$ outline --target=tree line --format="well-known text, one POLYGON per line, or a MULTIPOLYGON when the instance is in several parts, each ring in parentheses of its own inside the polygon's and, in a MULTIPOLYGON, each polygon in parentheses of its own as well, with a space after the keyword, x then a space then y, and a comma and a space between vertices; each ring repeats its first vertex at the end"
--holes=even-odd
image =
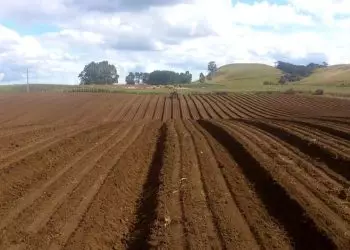
POLYGON ((210 61, 208 64, 207 68, 208 72, 207 76, 205 76, 203 72, 200 73, 199 78, 200 83, 205 83, 206 80, 213 80, 211 79, 215 76, 215 72, 216 73, 218 69, 216 64, 215 61, 210 61))
POLYGON ((81 85, 98 84, 111 84, 118 83, 119 77, 118 73, 117 75, 117 70, 115 66, 108 63, 108 61, 97 62, 92 62, 85 66, 83 71, 79 74, 80 82, 81 85))
POLYGON ((156 70, 150 73, 135 72, 135 73, 131 72, 127 75, 125 80, 126 84, 132 85, 141 83, 146 84, 154 85, 181 84, 187 84, 192 82, 192 75, 188 70, 184 73, 180 73, 172 71, 164 70, 156 70))
POLYGON ((308 76, 312 74, 315 69, 328 67, 328 63, 324 62, 321 64, 314 63, 310 63, 307 65, 295 65, 291 63, 281 61, 277 61, 276 64, 276 68, 279 69, 284 72, 279 81, 279 83, 282 83, 299 81, 303 78, 308 76))
MULTIPOLYGON (((188 71, 179 73, 177 72, 166 70, 156 70, 150 73, 144 72, 129 72, 125 79, 126 84, 132 85, 137 84, 163 85, 172 84, 188 84, 192 82, 192 74, 188 71)), ((81 85, 102 84, 117 84, 119 80, 119 76, 117 70, 115 66, 108 63, 108 61, 103 61, 101 62, 92 62, 85 66, 83 70, 79 75, 80 83, 81 85)), ((217 71, 217 67, 216 62, 212 61, 208 63, 208 73, 206 76, 201 72, 199 78, 201 83, 203 83, 207 80, 211 80, 217 71)))

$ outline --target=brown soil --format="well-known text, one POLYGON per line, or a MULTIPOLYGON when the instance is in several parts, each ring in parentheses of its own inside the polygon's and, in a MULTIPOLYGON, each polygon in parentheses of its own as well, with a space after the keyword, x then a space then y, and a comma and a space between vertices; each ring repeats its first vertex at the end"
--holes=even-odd
POLYGON ((37 94, 7 94, 0 97, 0 249, 348 249, 350 242, 350 102, 346 100, 309 96, 268 94, 198 95, 180 95, 176 97, 154 95, 41 93, 37 94))

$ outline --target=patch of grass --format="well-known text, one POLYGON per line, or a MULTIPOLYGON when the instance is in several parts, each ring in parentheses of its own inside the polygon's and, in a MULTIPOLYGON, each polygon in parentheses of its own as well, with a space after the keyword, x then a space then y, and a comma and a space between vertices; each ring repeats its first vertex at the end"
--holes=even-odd
POLYGON ((326 85, 346 85, 350 86, 350 65, 335 65, 324 68, 316 69, 310 76, 301 80, 301 84, 317 86, 326 85))
MULTIPOLYGON (((298 82, 283 84, 276 84, 283 73, 274 67, 262 64, 230 64, 220 68, 212 80, 204 83, 195 82, 191 84, 186 84, 171 86, 167 85, 159 86, 148 86, 138 85, 134 86, 118 85, 109 86, 97 85, 93 86, 34 84, 30 85, 31 92, 70 92, 74 90, 76 92, 97 92, 143 94, 169 94, 175 86, 177 92, 181 94, 194 93, 217 93, 240 92, 269 93, 280 92, 284 92, 291 88, 298 93, 306 93, 310 94, 315 93, 319 89, 323 90, 323 95, 327 95, 350 96, 350 65, 342 65, 330 66, 327 68, 318 69, 310 76, 298 82), (79 90, 82 88, 90 88, 85 90, 79 90)), ((0 92, 26 92, 26 85, 0 85, 0 92)))
MULTIPOLYGON (((30 92, 59 92, 75 87, 71 85, 46 84, 30 84, 29 87, 30 88, 30 92)), ((13 92, 18 93, 22 93, 27 92, 27 85, 25 84, 15 84, 13 85, 0 85, 0 93, 13 92)))
POLYGON ((323 95, 324 93, 323 89, 318 89, 314 91, 313 94, 314 95, 323 95))
POLYGON ((260 64, 233 64, 220 67, 212 81, 208 81, 204 84, 194 84, 190 87, 202 91, 215 92, 219 91, 232 92, 253 92, 257 93, 262 92, 266 93, 279 92, 284 92, 291 88, 298 93, 313 93, 318 89, 322 89, 325 95, 339 95, 346 96, 350 95, 350 65, 341 65, 333 66, 323 69, 318 69, 310 76, 298 82, 283 84, 272 84, 278 81, 283 72, 271 66, 260 64))

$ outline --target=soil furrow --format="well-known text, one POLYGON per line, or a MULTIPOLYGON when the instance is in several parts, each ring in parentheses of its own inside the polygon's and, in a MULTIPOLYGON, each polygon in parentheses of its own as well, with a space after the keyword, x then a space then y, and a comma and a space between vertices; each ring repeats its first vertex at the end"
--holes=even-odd
POLYGON ((301 125, 306 126, 313 129, 317 129, 324 132, 343 139, 350 141, 350 133, 337 129, 337 127, 335 126, 330 125, 326 124, 312 122, 308 122, 299 120, 283 120, 279 119, 279 120, 284 121, 286 121, 301 125))
POLYGON ((117 133, 121 129, 118 127, 110 134, 108 134, 95 143, 93 147, 89 148, 80 154, 76 157, 68 164, 61 169, 51 178, 40 186, 35 188, 31 191, 29 191, 27 195, 20 198, 19 202, 6 214, 6 216, 1 219, 0 226, 0 230, 7 226, 8 223, 15 218, 25 209, 31 205, 34 201, 40 197, 47 195, 45 191, 52 185, 63 177, 67 172, 73 168, 78 164, 86 157, 100 146, 103 145, 117 133))
POLYGON ((313 158, 324 162, 330 169, 343 176, 348 180, 350 180, 350 172, 348 171, 349 161, 346 159, 337 158, 333 154, 316 144, 312 143, 297 135, 283 128, 273 125, 269 123, 265 123, 256 121, 247 121, 248 123, 256 126, 268 132, 281 139, 298 148, 303 152, 313 158))
POLYGON ((206 111, 210 118, 215 119, 219 119, 221 118, 215 109, 213 109, 212 105, 206 100, 205 95, 200 95, 196 96, 196 97, 198 101, 199 101, 206 111))
POLYGON ((221 105, 226 107, 231 113, 231 118, 248 118, 249 116, 245 113, 243 113, 236 108, 236 107, 232 105, 233 104, 226 99, 225 99, 221 96, 215 96, 215 98, 213 98, 221 104, 221 105))
POLYGON ((164 100, 162 100, 166 97, 162 96, 159 96, 155 110, 153 117, 153 120, 161 120, 162 118, 162 117, 164 110, 164 100))
POLYGON ((300 156, 296 154, 280 141, 276 138, 274 138, 270 135, 262 133, 258 129, 239 123, 238 125, 231 123, 227 125, 247 136, 253 141, 255 141, 256 145, 272 157, 279 167, 284 169, 291 175, 296 178, 314 194, 335 212, 350 223, 350 206, 348 206, 338 197, 339 191, 343 190, 344 186, 340 183, 336 182, 309 162, 304 155, 300 156))
POLYGON ((188 95, 188 97, 193 103, 196 108, 197 112, 198 110, 199 116, 202 119, 208 119, 209 117, 209 116, 205 109, 201 103, 201 102, 198 101, 197 96, 193 95, 188 95))
POLYGON ((209 207, 199 165, 199 161, 193 139, 191 135, 184 125, 182 121, 176 121, 175 126, 179 136, 181 147, 181 169, 182 177, 180 185, 180 196, 184 218, 183 223, 184 231, 187 245, 189 249, 221 249, 222 247, 215 225, 212 213, 209 207))
POLYGON ((121 107, 111 119, 111 121, 122 121, 126 115, 129 110, 130 110, 130 106, 135 102, 138 97, 137 95, 134 95, 126 101, 122 103, 121 107))
POLYGON ((180 103, 179 97, 174 97, 172 100, 172 119, 181 119, 182 117, 182 111, 180 103))
POLYGON ((200 115, 198 110, 196 106, 192 100, 187 94, 186 96, 184 96, 185 101, 187 105, 191 118, 191 119, 195 119, 196 120, 200 118, 200 115))
MULTIPOLYGON (((66 234, 62 233, 55 242, 61 246, 65 245, 66 249, 102 248, 113 249, 125 249, 125 237, 132 226, 134 218, 136 212, 137 200, 142 191, 142 183, 146 180, 148 169, 151 159, 147 157, 151 156, 155 148, 155 137, 159 127, 158 122, 147 125, 143 130, 142 126, 136 129, 132 129, 130 139, 121 141, 122 145, 117 146, 106 156, 105 163, 99 163, 99 167, 94 169, 87 180, 94 180, 106 171, 106 163, 111 167, 110 171, 101 187, 88 207, 78 226, 67 240, 66 234)), ((47 225, 46 230, 52 230, 53 226, 59 231, 66 226, 59 222, 66 217, 67 210, 75 218, 75 210, 71 208, 73 202, 73 207, 81 204, 75 202, 80 200, 82 192, 85 192, 94 184, 90 181, 82 183, 69 200, 62 205, 60 209, 47 225)))
POLYGON ((198 157, 203 181, 208 203, 211 211, 213 215, 214 223, 223 244, 223 248, 228 249, 233 245, 234 245, 238 248, 255 249, 259 247, 254 236, 234 201, 223 177, 221 174, 220 168, 217 163, 209 145, 207 143, 205 139, 195 127, 191 123, 187 122, 186 125, 187 129, 189 130, 194 141, 198 157))
POLYGON ((144 97, 140 98, 138 104, 136 104, 136 109, 133 111, 135 112, 130 114, 134 114, 130 116, 130 121, 134 120, 138 120, 138 118, 142 115, 143 115, 142 109, 143 107, 143 103, 148 97, 146 96, 142 96, 144 97))
POLYGON ((231 156, 228 151, 205 130, 197 124, 197 128, 206 138, 215 156, 222 174, 230 190, 232 196, 240 211, 244 216, 261 248, 266 249, 291 249, 291 244, 286 234, 280 226, 274 222, 274 219, 270 216, 263 203, 258 197, 258 195, 254 189, 252 183, 245 177, 240 168, 231 156))
POLYGON ((184 99, 184 95, 180 95, 179 98, 181 114, 181 119, 193 119, 193 117, 191 117, 191 116, 187 102, 185 98, 184 99))
POLYGON ((170 97, 166 97, 165 100, 164 105, 164 109, 162 119, 163 122, 167 122, 165 121, 172 119, 172 101, 170 97))
MULTIPOLYGON (((28 227, 27 226, 26 231, 33 233, 37 233, 47 222, 56 209, 62 204, 67 197, 78 185, 85 177, 98 163, 103 157, 106 154, 112 149, 119 143, 130 133, 131 127, 127 127, 126 130, 119 134, 108 143, 106 140, 106 144, 99 144, 100 148, 95 148, 95 153, 99 153, 93 157, 90 155, 86 157, 79 163, 83 168, 78 170, 73 177, 67 178, 65 179, 70 179, 70 182, 65 185, 61 183, 57 191, 46 191, 45 195, 42 199, 44 204, 37 207, 31 214, 38 214, 28 227)), ((118 131, 112 131, 113 135, 118 131)))
POLYGON ((274 124, 284 127, 298 134, 304 138, 309 140, 311 144, 314 143, 319 145, 325 149, 337 155, 340 154, 343 158, 347 158, 347 155, 350 155, 350 143, 347 141, 340 139, 342 138, 335 137, 319 130, 314 128, 312 130, 308 127, 297 124, 291 123, 288 121, 281 122, 279 121, 275 121, 274 124))
POLYGON ((152 96, 146 96, 145 99, 143 99, 137 112, 136 113, 134 118, 132 119, 138 121, 139 120, 144 119, 147 110, 149 105, 150 105, 150 102, 152 98, 152 96))
MULTIPOLYGON (((201 126, 214 136, 231 154, 250 182, 254 183, 255 190, 259 193, 259 197, 263 200, 270 214, 283 226, 291 238, 295 248, 300 249, 308 249, 312 248, 319 249, 335 249, 336 245, 328 238, 326 234, 319 229, 311 217, 307 216, 304 209, 294 198, 290 197, 288 192, 283 185, 276 181, 270 171, 252 155, 251 149, 246 147, 251 143, 244 139, 232 134, 219 126, 213 123, 206 121, 200 121, 201 126)), ((255 151, 253 155, 257 155, 258 151, 255 151)))
POLYGON ((0 159, 0 170, 2 171, 6 169, 12 165, 21 161, 34 154, 36 154, 49 148, 68 138, 70 138, 86 132, 92 129, 96 128, 96 126, 87 126, 82 129, 82 127, 76 125, 71 127, 63 129, 56 134, 56 133, 52 135, 48 138, 43 139, 26 146, 18 150, 4 156, 0 159))
MULTIPOLYGON (((163 182, 161 177, 161 173, 164 162, 163 155, 165 150, 166 136, 167 132, 167 128, 165 124, 160 128, 160 133, 157 139, 157 143, 155 152, 154 152, 147 176, 146 182, 144 183, 141 194, 139 198, 137 210, 135 215, 136 217, 134 224, 129 234, 128 239, 126 244, 128 249, 148 249, 152 246, 151 239, 152 228, 156 227, 157 214, 159 195, 159 190, 163 182)), ((165 223, 165 217, 164 220, 165 223)))
POLYGON ((233 113, 229 110, 228 110, 226 106, 221 104, 221 102, 214 98, 214 95, 209 95, 207 96, 209 101, 214 108, 215 106, 215 110, 219 113, 221 118, 224 119, 234 118, 238 118, 236 114, 231 114, 233 113))
POLYGON ((144 119, 149 120, 151 120, 153 118, 156 108, 158 102, 160 97, 158 96, 151 98, 151 100, 149 106, 145 112, 145 114, 144 119))
POLYGON ((157 248, 166 249, 174 248, 179 249, 185 249, 185 240, 186 240, 183 228, 183 212, 181 208, 180 192, 179 191, 181 187, 181 174, 180 169, 181 165, 180 158, 180 148, 179 139, 174 126, 174 121, 168 122, 167 121, 165 135, 164 150, 162 153, 162 167, 160 171, 160 181, 158 197, 158 203, 156 211, 156 218, 153 224, 150 240, 152 246, 156 246, 157 248))
POLYGON ((247 109, 247 107, 241 106, 243 105, 236 100, 234 95, 231 96, 222 96, 222 97, 225 101, 226 102, 233 107, 234 107, 234 109, 238 110, 239 113, 243 114, 248 118, 260 117, 261 116, 257 114, 253 111, 252 113, 251 110, 247 109))
MULTIPOLYGON (((72 210, 71 208, 68 210, 70 215, 69 220, 65 220, 63 225, 59 230, 59 235, 54 240, 50 242, 50 247, 47 249, 60 249, 67 244, 75 232, 81 227, 80 222, 86 218, 89 219, 86 214, 94 202, 96 196, 104 185, 105 185, 107 180, 117 163, 129 148, 135 141, 143 130, 143 125, 139 125, 133 129, 132 135, 129 134, 132 129, 127 129, 114 145, 108 149, 104 155, 100 158, 94 171, 91 172, 87 184, 80 183, 80 187, 76 188, 76 189, 69 199, 76 201, 80 199, 82 190, 86 191, 83 197, 77 205, 76 209, 72 210), (127 135, 130 135, 127 141, 125 138, 127 135), (119 144, 124 140, 124 146, 119 144), (114 156, 112 152, 118 152, 114 154, 114 156), (116 151, 117 147, 119 151, 116 151)), ((49 230, 52 230, 51 224, 58 218, 62 216, 67 217, 67 209, 64 208, 70 203, 66 200, 66 204, 63 204, 55 217, 51 218, 51 222, 45 227, 49 230)), ((54 225, 60 224, 55 221, 54 225)), ((66 248, 70 249, 72 248, 68 247, 66 248)))

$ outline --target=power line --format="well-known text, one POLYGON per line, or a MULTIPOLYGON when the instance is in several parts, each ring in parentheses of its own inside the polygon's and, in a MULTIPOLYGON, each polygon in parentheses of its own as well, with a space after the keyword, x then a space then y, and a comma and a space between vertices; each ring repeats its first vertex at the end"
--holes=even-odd
POLYGON ((27 67, 27 93, 31 92, 30 91, 29 86, 29 70, 27 67))

